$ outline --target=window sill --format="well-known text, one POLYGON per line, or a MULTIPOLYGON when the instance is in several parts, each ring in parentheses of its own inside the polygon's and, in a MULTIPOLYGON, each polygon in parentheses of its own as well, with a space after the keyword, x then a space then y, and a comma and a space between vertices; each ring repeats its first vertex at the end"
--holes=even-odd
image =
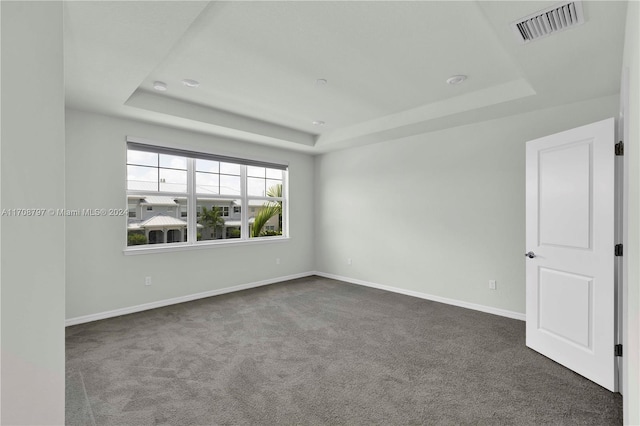
POLYGON ((187 244, 183 243, 169 244, 150 245, 132 247, 128 247, 123 250, 123 254, 127 256, 132 255, 141 255, 157 253, 174 252, 196 250, 208 249, 224 247, 250 245, 255 245, 273 243, 281 243, 289 241, 290 237, 264 237, 262 238, 256 238, 248 240, 233 241, 227 240, 220 240, 213 242, 200 242, 196 244, 187 244))

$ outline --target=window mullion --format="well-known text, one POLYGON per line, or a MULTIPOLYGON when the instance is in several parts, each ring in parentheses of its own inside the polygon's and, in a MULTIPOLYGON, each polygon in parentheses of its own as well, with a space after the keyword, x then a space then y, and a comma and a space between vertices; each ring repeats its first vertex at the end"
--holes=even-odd
POLYGON ((197 218, 195 188, 195 159, 191 158, 187 158, 187 201, 188 205, 187 210, 188 235, 187 242, 194 245, 197 239, 197 218))
POLYGON ((289 237, 289 202, 288 204, 289 196, 289 188, 288 171, 283 173, 282 186, 282 212, 281 210, 283 228, 285 229, 281 229, 282 236, 289 237))
POLYGON ((249 237, 248 208, 247 185, 247 166, 242 165, 240 169, 241 173, 241 186, 240 184, 241 192, 241 239, 246 241, 249 237))

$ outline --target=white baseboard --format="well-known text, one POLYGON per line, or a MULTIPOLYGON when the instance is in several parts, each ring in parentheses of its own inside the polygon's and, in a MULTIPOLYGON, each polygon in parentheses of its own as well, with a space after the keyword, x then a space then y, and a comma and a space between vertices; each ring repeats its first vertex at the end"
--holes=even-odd
POLYGON ((526 320, 526 315, 522 313, 462 301, 400 288, 373 283, 362 280, 315 271, 313 274, 319 276, 369 287, 420 298, 483 312, 524 321, 526 320))
POLYGON ((316 271, 311 271, 292 275, 280 277, 203 292, 149 303, 67 319, 64 326, 70 326, 115 317, 185 302, 263 286, 281 282, 315 275, 323 277, 406 295, 479 311, 523 321, 527 318, 525 314, 457 300, 399 288, 369 282, 362 280, 316 271))
POLYGON ((221 289, 217 289, 190 295, 181 296, 174 298, 113 310, 67 319, 65 321, 65 326, 70 326, 110 318, 157 308, 166 306, 229 293, 263 286, 276 283, 315 275, 315 272, 306 272, 297 274, 269 279, 256 282, 238 285, 221 289))

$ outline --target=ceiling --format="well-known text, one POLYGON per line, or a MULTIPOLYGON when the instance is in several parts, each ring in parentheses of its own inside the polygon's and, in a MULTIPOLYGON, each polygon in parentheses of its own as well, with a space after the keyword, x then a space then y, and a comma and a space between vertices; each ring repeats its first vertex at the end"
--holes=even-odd
POLYGON ((526 44, 519 43, 509 24, 558 2, 490 1, 319 1, 247 1, 225 2, 154 1, 77 2, 65 2, 65 57, 66 103, 71 107, 310 153, 318 153, 378 142, 617 93, 620 85, 626 2, 583 1, 585 24, 526 44), (462 84, 448 85, 446 79, 459 73, 468 77, 462 84), (194 79, 201 84, 196 88, 184 86, 182 79, 194 79), (166 82, 166 92, 153 89, 154 81, 166 82))

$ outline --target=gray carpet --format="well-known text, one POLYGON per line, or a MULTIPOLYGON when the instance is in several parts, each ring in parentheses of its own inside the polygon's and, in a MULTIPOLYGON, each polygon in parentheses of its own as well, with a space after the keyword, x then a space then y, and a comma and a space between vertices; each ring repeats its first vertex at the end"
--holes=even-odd
POLYGON ((247 425, 326 424, 337 425, 476 424, 480 425, 577 424, 609 425, 622 424, 621 398, 525 347, 525 323, 487 314, 318 277, 311 277, 67 328, 67 425, 247 425))

